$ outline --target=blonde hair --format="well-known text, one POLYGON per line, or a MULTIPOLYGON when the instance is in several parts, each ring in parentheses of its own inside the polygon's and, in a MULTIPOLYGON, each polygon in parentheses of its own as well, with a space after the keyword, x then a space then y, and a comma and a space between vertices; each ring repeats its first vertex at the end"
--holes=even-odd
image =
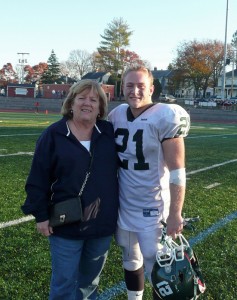
POLYGON ((152 86, 154 81, 154 78, 150 70, 147 68, 143 66, 132 66, 128 68, 124 71, 122 79, 123 84, 125 79, 125 78, 127 75, 129 73, 133 71, 137 72, 139 71, 147 74, 150 81, 150 86, 152 86))
POLYGON ((96 93, 99 97, 99 115, 96 119, 105 119, 107 115, 107 107, 108 109, 107 97, 104 91, 99 83, 93 80, 89 79, 84 79, 72 85, 66 98, 62 105, 61 112, 62 115, 67 117, 71 119, 73 115, 72 112, 72 105, 76 96, 76 95, 81 93, 85 90, 87 89, 91 90, 96 93))

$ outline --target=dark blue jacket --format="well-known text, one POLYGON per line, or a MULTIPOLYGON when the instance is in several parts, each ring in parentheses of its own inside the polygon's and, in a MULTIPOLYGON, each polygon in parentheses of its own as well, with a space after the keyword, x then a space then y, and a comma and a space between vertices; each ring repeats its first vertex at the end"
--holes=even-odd
POLYGON ((116 227, 118 210, 117 158, 112 124, 106 121, 99 120, 94 127, 91 140, 91 150, 89 153, 75 137, 71 132, 67 124, 67 119, 64 117, 59 121, 49 126, 42 134, 37 142, 30 172, 25 186, 27 197, 22 209, 25 214, 31 214, 36 218, 36 222, 42 222, 49 219, 49 207, 50 201, 55 203, 73 197, 77 196, 80 190, 90 163, 90 152, 93 152, 93 159, 91 173, 82 195, 82 203, 84 211, 88 217, 86 221, 58 227, 54 229, 54 234, 65 238, 78 239, 96 238, 110 235, 114 233, 116 227))

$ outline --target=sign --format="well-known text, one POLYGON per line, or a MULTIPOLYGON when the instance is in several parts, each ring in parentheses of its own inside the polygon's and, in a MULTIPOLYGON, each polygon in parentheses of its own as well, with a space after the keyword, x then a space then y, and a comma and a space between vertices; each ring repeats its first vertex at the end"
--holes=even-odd
POLYGON ((27 95, 28 91, 26 88, 16 88, 15 90, 15 94, 18 95, 27 95))

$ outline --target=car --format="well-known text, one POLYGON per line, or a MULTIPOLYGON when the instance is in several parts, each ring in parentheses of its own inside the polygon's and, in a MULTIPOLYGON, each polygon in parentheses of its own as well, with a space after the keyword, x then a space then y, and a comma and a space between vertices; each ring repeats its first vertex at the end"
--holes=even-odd
POLYGON ((166 98, 166 102, 170 102, 171 103, 176 102, 176 98, 172 95, 167 95, 166 98))
POLYGON ((176 98, 172 95, 169 95, 161 94, 159 98, 159 100, 163 102, 167 102, 171 103, 176 102, 176 98))
POLYGON ((237 97, 230 97, 229 101, 233 104, 237 104, 237 97))
POLYGON ((221 104, 224 106, 231 106, 233 104, 230 100, 226 100, 221 104))
POLYGON ((194 100, 194 104, 199 104, 201 102, 209 102, 209 100, 205 98, 195 98, 194 100))

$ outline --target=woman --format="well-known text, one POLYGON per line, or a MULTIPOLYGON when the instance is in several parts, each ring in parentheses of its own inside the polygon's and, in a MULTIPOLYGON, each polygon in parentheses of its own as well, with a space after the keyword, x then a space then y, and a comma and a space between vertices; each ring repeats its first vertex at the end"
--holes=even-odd
POLYGON ((27 197, 22 209, 25 214, 31 214, 35 217, 38 231, 49 238, 52 263, 52 273, 49 299, 63 299, 67 300, 96 299, 96 294, 99 281, 99 277, 105 263, 111 239, 116 227, 118 206, 117 165, 117 159, 112 125, 104 120, 107 112, 107 98, 102 88, 97 82, 90 80, 82 80, 72 86, 62 108, 62 119, 48 127, 42 134, 37 142, 31 169, 26 184, 27 197), (56 203, 77 196, 81 188, 92 158, 92 162, 89 177, 82 193, 83 221, 52 228, 49 224, 49 202, 56 203))

